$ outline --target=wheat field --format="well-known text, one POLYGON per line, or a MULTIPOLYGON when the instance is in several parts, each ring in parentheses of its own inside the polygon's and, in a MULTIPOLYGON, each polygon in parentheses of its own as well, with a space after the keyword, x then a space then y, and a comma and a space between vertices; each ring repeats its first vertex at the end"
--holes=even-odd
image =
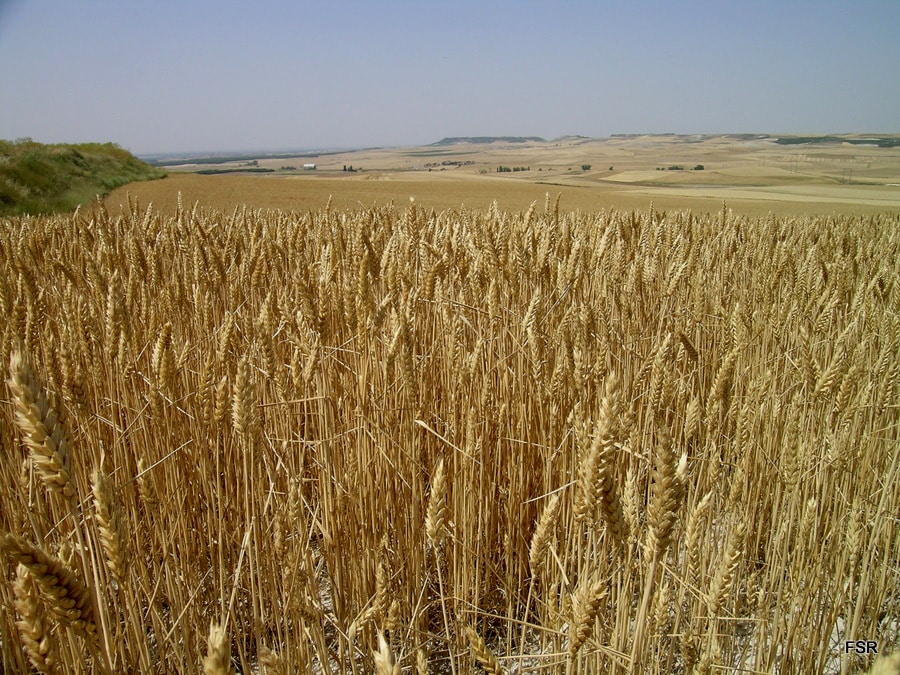
POLYGON ((177 204, 171 217, 132 201, 122 215, 110 216, 101 203, 70 215, 0 220, 0 358, 6 382, 0 408, 0 632, 3 672, 406 673, 857 673, 873 667, 875 655, 844 654, 845 640, 875 640, 881 657, 897 649, 900 617, 900 471, 898 447, 900 352, 900 216, 760 217, 668 211, 567 211, 550 197, 521 211, 381 207, 294 212, 241 209, 225 212, 177 204))

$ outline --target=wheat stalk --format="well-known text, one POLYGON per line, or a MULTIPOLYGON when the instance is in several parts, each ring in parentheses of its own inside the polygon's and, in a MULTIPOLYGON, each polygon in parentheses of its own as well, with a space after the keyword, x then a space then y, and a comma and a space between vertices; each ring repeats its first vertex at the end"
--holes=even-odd
POLYGON ((704 521, 712 504, 713 491, 709 491, 692 510, 686 524, 685 531, 687 558, 687 582, 695 585, 699 579, 702 549, 701 548, 704 521))
POLYGON ((867 671, 866 675, 897 675, 900 671, 900 652, 894 652, 893 654, 880 656, 872 665, 872 667, 867 671))
POLYGON ((172 326, 171 322, 166 322, 160 331, 154 346, 152 354, 152 363, 153 371, 156 377, 156 384, 159 390, 164 393, 169 392, 171 385, 175 369, 175 359, 172 350, 172 326))
POLYGON ((615 417, 618 406, 618 382, 614 376, 608 376, 606 384, 606 392, 601 403, 599 416, 594 430, 591 444, 588 452, 580 465, 575 502, 575 521, 590 521, 598 504, 605 523, 613 538, 619 544, 624 543, 628 537, 629 525, 625 518, 614 474, 613 450, 616 432, 616 424, 615 417))

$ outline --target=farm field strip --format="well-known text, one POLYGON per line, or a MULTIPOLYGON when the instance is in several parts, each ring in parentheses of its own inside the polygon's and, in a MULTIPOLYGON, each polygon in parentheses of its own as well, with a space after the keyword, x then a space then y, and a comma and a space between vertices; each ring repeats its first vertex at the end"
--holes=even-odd
POLYGON ((888 210, 900 210, 900 194, 889 185, 900 182, 900 148, 865 146, 847 144, 779 145, 772 139, 649 136, 633 138, 586 139, 574 138, 545 142, 472 144, 372 149, 324 155, 315 159, 316 171, 298 170, 310 157, 257 159, 258 167, 275 172, 264 176, 207 176, 211 181, 202 184, 178 170, 156 185, 132 186, 113 192, 106 204, 114 211, 127 202, 128 191, 145 203, 152 201, 169 210, 180 191, 188 202, 228 210, 245 203, 253 208, 322 209, 329 197, 337 208, 354 208, 405 202, 412 196, 426 209, 487 208, 495 198, 503 210, 526 210, 532 201, 540 203, 547 191, 561 195, 564 208, 594 211, 606 209, 645 210, 652 199, 658 210, 692 210, 697 213, 717 212, 724 198, 736 213, 748 215, 872 215, 888 210), (526 169, 518 172, 497 173, 499 167, 526 169), (353 174, 342 170, 353 166, 353 174), (251 182, 252 178, 271 182, 251 182), (284 172, 285 165, 296 167, 284 172))

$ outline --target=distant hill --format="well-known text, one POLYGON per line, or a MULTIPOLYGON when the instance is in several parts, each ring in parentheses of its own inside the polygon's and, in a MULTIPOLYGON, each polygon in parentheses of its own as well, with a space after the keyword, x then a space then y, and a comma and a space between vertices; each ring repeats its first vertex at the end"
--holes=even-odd
POLYGON ((113 143, 55 144, 42 144, 26 139, 13 142, 0 140, 0 215, 39 214, 69 211, 127 183, 164 177, 166 173, 143 162, 113 143))
POLYGON ((900 146, 900 136, 857 137, 841 136, 829 136, 792 136, 780 137, 775 140, 776 144, 787 145, 810 144, 826 144, 835 145, 844 143, 854 145, 873 145, 883 148, 891 148, 900 146))
POLYGON ((518 143, 533 142, 545 142, 544 138, 533 136, 529 137, 507 136, 477 136, 475 137, 446 137, 437 142, 430 144, 433 146, 438 146, 458 144, 462 143, 485 144, 496 142, 518 143))

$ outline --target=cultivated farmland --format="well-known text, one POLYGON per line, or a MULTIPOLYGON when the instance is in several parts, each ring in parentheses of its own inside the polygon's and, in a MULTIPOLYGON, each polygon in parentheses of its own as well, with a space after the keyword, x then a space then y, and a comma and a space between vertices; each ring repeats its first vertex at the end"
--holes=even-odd
POLYGON ((0 220, 0 355, 7 382, 0 408, 0 535, 2 659, 8 672, 177 672, 500 673, 859 672, 875 657, 843 654, 844 640, 877 640, 880 655, 896 650, 900 615, 900 455, 898 449, 900 351, 900 219, 897 215, 789 217, 647 209, 567 211, 549 196, 532 207, 429 210, 415 204, 298 210, 206 209, 177 202, 168 216, 130 201, 120 216, 107 214, 102 202, 71 215, 0 220))
POLYGON ((440 211, 460 207, 483 210, 496 200, 502 210, 525 210, 534 199, 541 203, 547 191, 561 196, 564 208, 594 212, 602 209, 645 210, 652 199, 659 210, 717 211, 724 200, 737 215, 873 215, 885 212, 900 212, 900 136, 885 136, 880 147, 874 139, 851 135, 827 139, 777 138, 764 135, 714 136, 682 136, 665 135, 598 138, 570 137, 547 141, 477 143, 459 142, 409 148, 388 148, 324 154, 315 158, 317 171, 303 171, 299 167, 311 157, 256 158, 213 165, 228 173, 220 175, 197 175, 190 170, 203 170, 209 164, 164 164, 170 173, 165 180, 132 184, 112 192, 105 204, 116 215, 130 194, 172 216, 179 192, 187 203, 229 211, 238 206, 304 211, 322 209, 331 197, 335 209, 357 209, 415 198, 419 205, 440 211), (266 173, 240 173, 265 169, 266 173))

